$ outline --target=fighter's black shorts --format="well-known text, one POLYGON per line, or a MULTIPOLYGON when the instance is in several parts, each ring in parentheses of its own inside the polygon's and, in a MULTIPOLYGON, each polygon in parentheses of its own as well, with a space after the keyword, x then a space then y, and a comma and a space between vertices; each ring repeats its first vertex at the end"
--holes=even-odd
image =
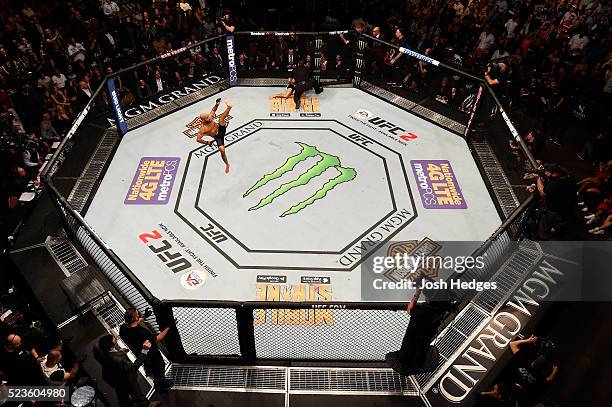
POLYGON ((225 125, 219 125, 217 134, 213 137, 218 147, 223 146, 224 146, 224 139, 227 129, 227 124, 225 125))

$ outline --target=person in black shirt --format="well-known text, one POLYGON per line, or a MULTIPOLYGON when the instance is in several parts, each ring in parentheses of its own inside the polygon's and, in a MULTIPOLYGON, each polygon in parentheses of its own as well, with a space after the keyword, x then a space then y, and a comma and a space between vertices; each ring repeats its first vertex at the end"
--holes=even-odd
POLYGON ((561 89, 555 81, 551 81, 548 87, 540 98, 543 110, 543 133, 556 144, 560 146, 560 133, 563 128, 564 118, 563 110, 564 110, 565 97, 561 89))
POLYGON ((102 376, 106 382, 114 388, 119 402, 119 407, 158 407, 161 403, 157 401, 148 402, 138 382, 138 369, 147 359, 153 343, 146 339, 139 347, 138 358, 132 363, 127 356, 127 349, 118 349, 115 337, 111 335, 104 335, 99 339, 97 347, 94 347, 94 357, 98 361, 102 368, 102 376))
POLYGON ((222 26, 226 34, 232 34, 235 30, 235 22, 231 19, 231 15, 229 11, 225 10, 223 13, 222 17, 220 18, 218 22, 220 26, 222 26))
POLYGON ((410 319, 399 351, 388 353, 385 357, 386 363, 395 371, 403 375, 411 375, 425 372, 440 357, 436 347, 430 344, 446 314, 456 306, 452 301, 443 301, 441 297, 434 301, 427 297, 425 302, 418 303, 421 291, 417 289, 411 301, 407 306, 407 310, 410 315, 410 319))
POLYGON ((510 342, 509 347, 513 354, 513 359, 510 365, 510 371, 512 372, 513 390, 516 398, 520 405, 533 405, 554 379, 559 369, 556 362, 555 353, 555 347, 553 342, 547 339, 543 339, 532 335, 531 337, 510 342))
POLYGON ((22 340, 20 336, 16 334, 10 334, 5 338, 5 342, 0 351, 0 370, 4 372, 8 379, 9 385, 42 385, 46 384, 42 380, 42 375, 37 363, 40 359, 35 349, 30 347, 31 351, 26 351, 22 345, 22 340))
POLYGON ((568 174, 563 168, 555 164, 545 166, 544 174, 534 174, 530 176, 536 179, 536 184, 531 185, 528 189, 529 192, 537 191, 540 197, 544 199, 545 207, 545 212, 539 222, 538 226, 540 238, 544 240, 548 240, 554 235, 565 235, 567 238, 572 231, 572 227, 575 219, 575 210, 577 206, 576 195, 577 189, 575 179, 568 174))
POLYGON ((301 97, 304 92, 310 89, 314 86, 317 94, 321 93, 323 90, 321 86, 316 82, 312 76, 312 69, 308 69, 305 65, 305 61, 301 59, 298 65, 291 73, 289 77, 294 79, 295 84, 294 99, 297 111, 301 105, 301 97))
POLYGON ((488 64, 487 69, 485 75, 485 79, 495 92, 501 95, 507 87, 509 80, 510 70, 508 65, 502 61, 498 63, 492 63, 488 64))
POLYGON ((131 351, 138 357, 142 350, 142 345, 146 340, 150 341, 152 345, 148 356, 144 362, 144 366, 146 374, 154 379, 155 386, 159 388, 168 388, 172 386, 172 382, 165 378, 165 364, 158 345, 167 335, 169 331, 169 326, 157 335, 154 334, 142 325, 145 319, 134 307, 129 307, 124 314, 125 322, 120 328, 119 334, 128 346, 131 351))

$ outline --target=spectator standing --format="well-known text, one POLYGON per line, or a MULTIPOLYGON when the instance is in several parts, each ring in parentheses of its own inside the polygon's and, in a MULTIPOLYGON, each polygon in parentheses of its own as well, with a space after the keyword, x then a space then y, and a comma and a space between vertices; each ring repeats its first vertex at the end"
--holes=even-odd
POLYGON ((72 61, 76 63, 80 61, 85 61, 85 56, 86 50, 81 43, 77 42, 74 38, 70 38, 67 50, 68 54, 72 61))
POLYGON ((59 135, 53 125, 51 121, 51 115, 47 112, 43 114, 42 120, 40 126, 40 132, 42 140, 49 142, 60 141, 61 139, 59 135))
POLYGON ((110 335, 106 335, 99 338, 98 345, 94 350, 94 357, 98 361, 102 368, 102 376, 105 381, 114 388, 119 402, 119 407, 156 407, 162 404, 158 401, 148 402, 138 382, 138 370, 146 360, 152 345, 150 341, 146 340, 142 344, 137 358, 133 364, 127 356, 128 349, 117 347, 116 337, 110 335))
POLYGON ((495 36, 493 33, 491 26, 487 26, 484 31, 482 31, 478 39, 475 51, 475 55, 480 58, 485 58, 491 48, 495 42, 495 36))

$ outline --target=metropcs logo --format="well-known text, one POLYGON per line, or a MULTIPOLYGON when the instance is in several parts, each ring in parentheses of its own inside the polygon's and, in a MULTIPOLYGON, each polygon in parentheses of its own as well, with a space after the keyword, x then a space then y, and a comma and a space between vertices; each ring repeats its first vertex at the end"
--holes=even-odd
POLYGON ((124 202, 127 205, 163 205, 168 204, 173 186, 178 170, 180 161, 180 157, 143 157, 140 162, 131 184, 124 202))
POLYGON ((378 116, 373 115, 369 110, 361 109, 354 113, 353 117, 354 117, 363 122, 370 127, 375 128, 384 134, 388 133, 404 141, 409 141, 417 139, 417 135, 402 128, 378 116))
POLYGON ((356 178, 357 172, 352 168, 342 167, 340 159, 336 156, 331 155, 320 151, 316 147, 308 145, 304 143, 296 143, 302 148, 301 152, 288 158, 285 163, 270 173, 262 177, 250 188, 244 193, 243 197, 245 198, 254 191, 264 186, 273 180, 281 177, 285 174, 290 172, 300 163, 310 158, 318 157, 319 161, 296 178, 288 182, 284 183, 274 191, 260 200, 259 203, 249 209, 249 211, 256 210, 271 203, 275 199, 283 195, 294 188, 307 185, 312 179, 322 174, 327 170, 332 168, 338 171, 339 175, 329 180, 318 190, 312 195, 306 199, 292 206, 279 216, 283 217, 297 213, 319 200, 324 198, 332 189, 341 184, 351 181, 356 178))
POLYGON ((237 71, 235 61, 234 42, 234 38, 232 35, 228 35, 226 39, 228 58, 229 73, 229 77, 230 85, 234 85, 237 84, 237 71))

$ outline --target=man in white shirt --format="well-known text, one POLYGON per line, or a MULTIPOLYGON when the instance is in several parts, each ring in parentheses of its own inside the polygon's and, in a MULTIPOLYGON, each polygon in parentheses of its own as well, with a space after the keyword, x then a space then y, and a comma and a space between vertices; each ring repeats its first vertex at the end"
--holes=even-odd
POLYGON ((40 363, 41 370, 48 383, 52 385, 63 385, 68 381, 74 379, 79 369, 79 365, 75 363, 71 370, 65 369, 61 362, 62 358, 62 353, 58 350, 50 350, 40 363))
POLYGON ((487 26, 484 31, 480 34, 476 48, 476 55, 480 57, 485 57, 489 50, 495 41, 495 37, 490 26, 487 26))
POLYGON ((67 51, 69 56, 71 57, 74 62, 84 61, 85 59, 85 49, 81 43, 77 43, 75 39, 72 37, 69 41, 69 43, 67 51))
POLYGON ((55 73, 54 74, 51 78, 52 83, 58 87, 59 89, 63 89, 65 88, 65 84, 67 80, 64 74, 59 71, 59 69, 55 69, 55 73))
POLYGON ((507 38, 510 39, 514 38, 515 34, 515 31, 518 25, 518 22, 514 20, 514 17, 512 13, 511 16, 504 26, 506 28, 507 34, 507 38))
POLYGON ((572 56, 578 56, 582 52, 584 48, 589 42, 589 38, 584 31, 580 31, 571 38, 569 42, 569 51, 572 56))
POLYGON ((163 79, 162 80, 160 71, 156 71, 155 74, 155 86, 156 92, 160 92, 164 90, 165 85, 163 79))

